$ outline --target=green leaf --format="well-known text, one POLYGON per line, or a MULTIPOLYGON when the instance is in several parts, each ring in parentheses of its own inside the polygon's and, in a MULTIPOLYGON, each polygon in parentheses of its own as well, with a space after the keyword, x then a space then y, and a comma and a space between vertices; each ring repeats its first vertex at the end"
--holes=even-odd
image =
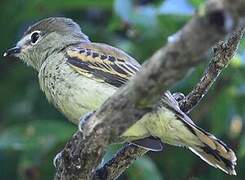
POLYGON ((172 35, 170 34, 174 33, 180 29, 187 21, 188 20, 190 19, 190 16, 176 15, 168 14, 170 15, 166 14, 160 14, 158 17, 158 19, 160 26, 164 31, 164 32, 168 32, 165 34, 172 35))
POLYGON ((215 102, 212 107, 216 107, 209 110, 211 110, 211 120, 212 128, 215 133, 220 135, 225 133, 223 132, 228 132, 225 130, 228 130, 229 118, 231 114, 232 106, 233 104, 234 106, 233 99, 233 91, 230 89, 226 89, 220 92, 219 91, 218 97, 217 97, 215 102))
POLYGON ((190 4, 191 3, 194 7, 199 7, 204 1, 205 0, 188 0, 190 4))
POLYGON ((18 169, 18 164, 20 160, 20 156, 21 156, 20 152, 16 151, 4 151, 0 150, 0 178, 1 180, 5 180, 9 179, 9 180, 13 179, 17 179, 18 177, 17 173, 18 169))
POLYGON ((143 157, 135 161, 133 165, 128 169, 127 174, 131 180, 139 180, 137 179, 144 180, 162 180, 163 178, 161 174, 157 168, 154 163, 150 158, 146 157, 143 157))
POLYGON ((240 158, 244 158, 245 156, 245 135, 243 135, 240 142, 239 154, 240 158))
POLYGON ((68 124, 64 122, 51 120, 49 121, 44 120, 42 121, 37 121, 29 122, 26 124, 22 124, 22 123, 11 126, 3 131, 0 135, 0 149, 8 149, 26 151, 36 151, 34 150, 43 151, 47 151, 49 150, 59 143, 68 139, 71 135, 74 129, 73 126, 68 124))

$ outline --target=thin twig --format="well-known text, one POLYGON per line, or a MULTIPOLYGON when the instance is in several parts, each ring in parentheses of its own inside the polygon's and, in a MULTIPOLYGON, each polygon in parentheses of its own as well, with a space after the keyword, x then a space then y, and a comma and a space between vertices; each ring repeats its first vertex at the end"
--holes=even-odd
MULTIPOLYGON (((190 93, 182 100, 181 100, 179 104, 181 110, 188 113, 194 109, 199 103, 207 93, 210 88, 220 74, 223 69, 225 69, 236 52, 240 41, 244 33, 245 29, 241 28, 232 34, 227 41, 223 42, 219 42, 213 49, 214 54, 204 74, 200 80, 190 93)), ((148 151, 132 144, 129 145, 127 144, 116 153, 113 158, 104 164, 104 166, 98 169, 95 174, 94 179, 115 179, 121 175, 137 158, 142 156, 148 152, 148 151)))
POLYGON ((180 106, 183 112, 189 113, 202 99, 206 94, 221 72, 229 63, 232 58, 235 54, 239 45, 239 43, 242 37, 244 32, 244 31, 243 27, 233 33, 226 42, 220 41, 213 49, 213 57, 208 66, 203 76, 191 92, 180 102, 180 106))

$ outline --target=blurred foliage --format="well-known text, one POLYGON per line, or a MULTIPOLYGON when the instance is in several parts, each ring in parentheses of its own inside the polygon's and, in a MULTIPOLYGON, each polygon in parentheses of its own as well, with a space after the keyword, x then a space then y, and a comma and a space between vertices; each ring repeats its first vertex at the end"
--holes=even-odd
MULTIPOLYGON (((2 8, 0 12, 0 32, 1 36, 0 53, 15 44, 27 27, 34 22, 42 18, 52 16, 63 16, 72 18, 81 25, 82 30, 94 41, 107 43, 123 49, 136 58, 142 63, 155 51, 166 43, 169 37, 176 32, 188 21, 195 10, 205 0, 93 0, 75 0, 71 1, 63 0, 2 0, 0 3, 2 8)), ((15 59, 3 59, 1 56, 0 68, 0 179, 36 180, 53 178, 54 168, 52 162, 53 158, 64 145, 66 141, 77 128, 70 123, 48 103, 44 95, 39 89, 36 72, 15 59)), ((193 120, 202 127, 211 131, 234 148, 238 157, 237 177, 230 177, 218 170, 209 166, 186 149, 166 146, 162 153, 151 153, 135 162, 120 179, 141 179, 145 180, 174 179, 245 179, 245 135, 244 131, 245 107, 245 41, 243 40, 240 47, 238 55, 233 59, 230 65, 215 84, 205 99, 192 113, 193 120)), ((172 90, 188 93, 201 76, 210 57, 205 57, 207 61, 190 72, 188 76, 172 90)), ((107 151, 106 159, 112 155, 119 146, 113 147, 107 151)))

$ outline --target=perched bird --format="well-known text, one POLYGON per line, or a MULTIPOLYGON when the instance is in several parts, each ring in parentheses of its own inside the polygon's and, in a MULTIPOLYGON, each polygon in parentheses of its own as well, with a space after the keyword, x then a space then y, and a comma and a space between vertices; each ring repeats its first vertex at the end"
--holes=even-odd
MULTIPOLYGON (((80 118, 89 112, 96 110, 109 97, 121 87, 133 76, 140 70, 141 66, 136 60, 121 50, 105 44, 91 42, 87 36, 82 32, 78 24, 71 19, 59 17, 52 17, 44 19, 29 27, 15 47, 7 51, 3 56, 14 56, 19 58, 37 70, 40 86, 49 101, 73 123, 78 124, 80 118)), ((236 156, 232 150, 220 140, 213 135, 196 126, 190 118, 180 110, 178 103, 168 91, 161 99, 156 109, 142 117, 139 121, 122 134, 121 138, 125 141, 132 142, 140 146, 154 150, 161 150, 162 147, 160 141, 172 145, 185 147, 189 149, 209 164, 224 171, 228 174, 235 175, 236 156)))

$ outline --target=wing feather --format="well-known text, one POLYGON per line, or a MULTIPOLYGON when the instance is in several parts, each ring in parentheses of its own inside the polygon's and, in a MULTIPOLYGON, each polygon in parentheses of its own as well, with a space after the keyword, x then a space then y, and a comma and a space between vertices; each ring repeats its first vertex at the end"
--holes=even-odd
POLYGON ((119 87, 126 83, 137 71, 139 71, 140 66, 137 61, 120 50, 112 47, 108 45, 96 43, 90 43, 88 44, 83 44, 79 46, 70 48, 66 51, 67 61, 68 63, 74 70, 82 75, 88 76, 100 81, 103 81, 117 87, 119 87))

